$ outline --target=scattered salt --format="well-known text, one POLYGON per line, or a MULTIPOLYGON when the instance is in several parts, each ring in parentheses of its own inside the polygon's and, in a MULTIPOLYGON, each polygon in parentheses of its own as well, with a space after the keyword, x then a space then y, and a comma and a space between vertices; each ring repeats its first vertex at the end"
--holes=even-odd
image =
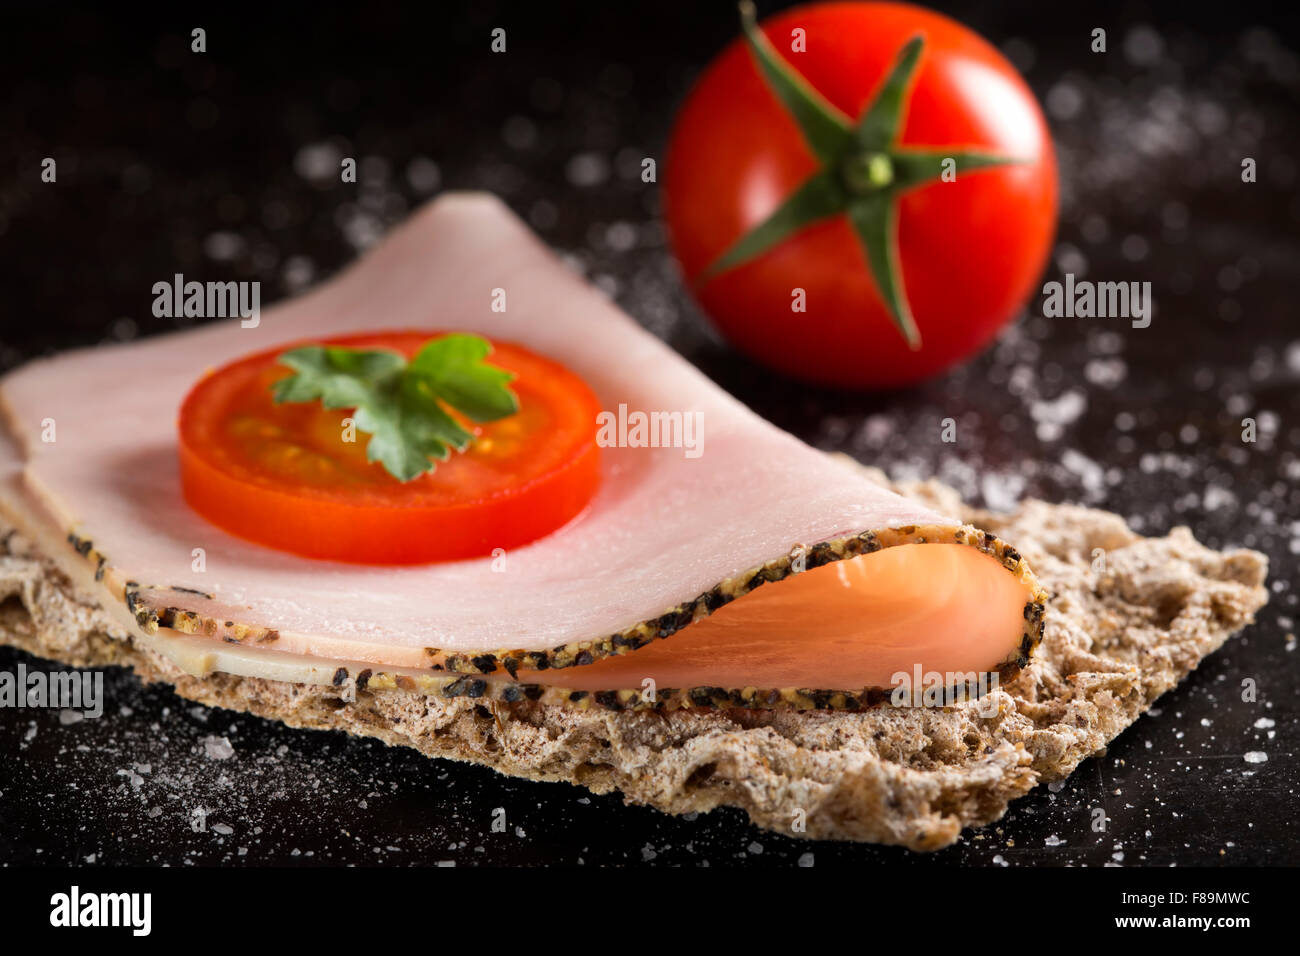
POLYGON ((228 760, 234 755, 234 748, 226 737, 208 736, 201 739, 205 754, 210 760, 228 760))

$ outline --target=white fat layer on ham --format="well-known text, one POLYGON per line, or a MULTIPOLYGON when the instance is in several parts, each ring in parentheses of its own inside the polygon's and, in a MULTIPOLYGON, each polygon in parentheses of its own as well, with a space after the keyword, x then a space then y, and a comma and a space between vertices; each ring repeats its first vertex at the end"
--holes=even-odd
POLYGON ((560 263, 501 202, 484 195, 443 197, 420 211, 364 259, 318 289, 266 312, 255 329, 231 320, 135 343, 81 350, 30 363, 0 380, 0 390, 17 443, 0 446, 6 484, 42 502, 54 523, 89 540, 119 576, 145 585, 191 587, 213 596, 145 590, 145 601, 279 632, 277 652, 417 667, 430 647, 460 653, 513 649, 540 650, 607 636, 657 615, 732 576, 805 544, 883 527, 958 523, 884 490, 751 413, 560 263), (704 454, 692 459, 680 448, 602 448, 603 484, 588 510, 560 530, 495 562, 485 559, 395 568, 312 561, 233 538, 192 513, 179 494, 175 418, 184 395, 205 370, 282 343, 361 331, 404 328, 468 331, 521 344, 566 365, 589 383, 606 410, 702 412, 704 454), (496 289, 506 290, 506 312, 491 310, 496 289), (41 441, 42 428, 52 419, 56 441, 41 441), (193 569, 196 548, 203 549, 205 570, 193 569))

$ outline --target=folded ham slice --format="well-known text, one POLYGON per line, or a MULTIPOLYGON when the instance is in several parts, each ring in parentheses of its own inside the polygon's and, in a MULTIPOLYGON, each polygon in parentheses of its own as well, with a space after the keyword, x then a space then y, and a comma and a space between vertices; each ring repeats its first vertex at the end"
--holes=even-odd
MULTIPOLYGON (((913 589, 908 607, 883 605, 863 622, 910 620, 927 670, 976 658, 1006 676, 1024 663, 1041 634, 1042 593, 1019 554, 998 540, 883 490, 754 415, 561 264, 499 201, 483 195, 448 195, 427 206, 342 276, 265 314, 253 329, 232 320, 130 344, 95 347, 29 363, 0 381, 10 436, 0 451, 4 480, 0 508, 115 607, 129 613, 137 637, 197 669, 212 668, 306 680, 354 679, 445 693, 554 700, 560 688, 605 693, 600 703, 636 704, 641 683, 630 670, 608 670, 613 687, 601 687, 601 659, 655 650, 662 702, 753 705, 797 701, 806 706, 863 706, 878 699, 878 661, 855 651, 851 612, 826 613, 835 634, 819 639, 817 613, 801 635, 791 621, 863 591, 841 581, 842 594, 815 577, 845 558, 863 578, 884 547, 914 543, 962 545, 956 558, 923 547, 905 571, 878 569, 912 581, 933 573, 944 601, 931 601, 932 589, 913 589), (372 329, 458 329, 521 344, 561 362, 586 380, 607 410, 701 413, 703 444, 697 457, 678 447, 603 448, 603 485, 586 513, 542 540, 493 558, 409 567, 367 567, 302 559, 230 537, 192 512, 179 495, 175 414, 185 394, 203 370, 282 343, 372 329), (783 626, 745 621, 746 595, 760 584, 790 598, 783 626), (737 627, 689 628, 736 599, 737 627), (694 664, 674 665, 669 654, 676 632, 694 664), (745 627, 755 635, 754 673, 746 681, 745 627)), ((903 648, 888 660, 909 660, 907 634, 865 624, 862 639, 903 648)))

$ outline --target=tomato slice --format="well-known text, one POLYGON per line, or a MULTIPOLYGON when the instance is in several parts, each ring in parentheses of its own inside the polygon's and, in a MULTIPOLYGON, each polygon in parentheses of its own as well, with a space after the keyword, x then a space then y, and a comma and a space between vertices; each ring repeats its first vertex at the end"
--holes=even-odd
MULTIPOLYGON (((276 360, 280 354, 305 342, 281 345, 205 374, 183 401, 179 422, 180 481, 185 499, 204 518, 228 532, 263 545, 307 557, 370 564, 409 564, 478 557, 531 542, 561 527, 584 509, 599 485, 599 456, 596 440, 597 398, 580 378, 557 363, 513 344, 497 341, 487 361, 517 374, 511 385, 519 399, 519 412, 483 426, 461 421, 475 436, 466 452, 453 454, 433 471, 404 484, 365 456, 366 433, 345 442, 346 409, 325 410, 319 403, 274 404, 270 385, 292 372, 276 360)), ((398 351, 409 357, 441 331, 393 331, 350 335, 316 343, 398 351)))

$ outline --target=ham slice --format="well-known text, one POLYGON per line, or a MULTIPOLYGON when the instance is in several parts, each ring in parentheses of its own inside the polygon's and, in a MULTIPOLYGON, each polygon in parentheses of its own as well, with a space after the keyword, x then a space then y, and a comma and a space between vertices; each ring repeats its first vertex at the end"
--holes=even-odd
MULTIPOLYGON (((0 390, 12 439, 0 451, 4 479, 0 508, 61 544, 56 558, 88 569, 105 603, 127 607, 140 633, 177 641, 240 644, 239 668, 292 660, 343 661, 375 673, 482 673, 505 686, 521 669, 541 684, 563 682, 553 670, 632 653, 697 621, 763 583, 778 591, 791 574, 909 542, 962 543, 1017 590, 1002 589, 997 610, 980 566, 950 562, 946 610, 921 621, 944 641, 966 641, 957 622, 984 614, 997 634, 977 637, 987 667, 1022 665, 1041 633, 1042 594, 1020 556, 1004 543, 880 488, 754 415, 567 269, 498 201, 485 195, 446 195, 419 212, 360 262, 315 291, 268 311, 254 329, 232 320, 130 344, 94 347, 32 362, 0 380, 0 390), (700 413, 704 440, 698 457, 679 447, 602 449, 603 485, 589 508, 566 527, 528 546, 488 559, 405 567, 370 567, 306 560, 230 537, 192 512, 179 496, 175 415, 184 395, 203 370, 282 343, 367 329, 458 329, 517 343, 561 362, 586 380, 606 409, 700 413)), ((732 683, 744 671, 743 629, 732 628, 726 677, 732 683)), ((841 635, 818 652, 833 655, 818 667, 787 667, 791 679, 832 673, 841 635)), ((860 690, 866 671, 858 667, 845 690, 860 690)), ((674 683, 692 671, 667 668, 674 683)), ((908 575, 926 574, 928 565, 915 564, 908 575)))

